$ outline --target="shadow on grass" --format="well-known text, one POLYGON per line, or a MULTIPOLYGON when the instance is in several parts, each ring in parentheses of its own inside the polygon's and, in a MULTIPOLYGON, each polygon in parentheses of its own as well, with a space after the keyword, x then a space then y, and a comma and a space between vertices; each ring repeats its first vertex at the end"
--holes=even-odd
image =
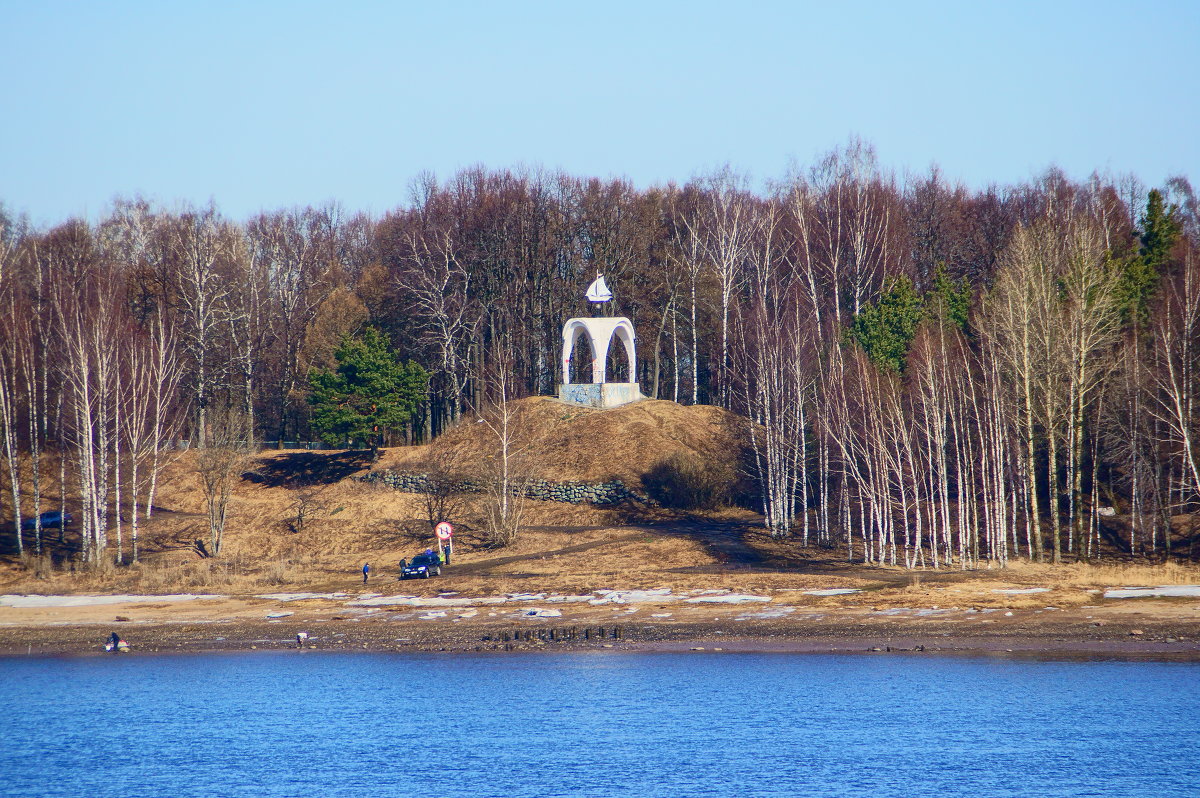
POLYGON ((331 484, 347 478, 372 464, 370 451, 345 451, 341 452, 301 452, 284 454, 262 460, 257 468, 242 475, 244 480, 269 487, 295 488, 331 484))

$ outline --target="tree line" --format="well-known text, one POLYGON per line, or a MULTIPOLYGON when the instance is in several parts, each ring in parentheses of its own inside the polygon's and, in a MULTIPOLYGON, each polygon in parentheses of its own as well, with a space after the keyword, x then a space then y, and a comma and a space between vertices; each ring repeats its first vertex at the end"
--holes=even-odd
POLYGON ((559 373, 561 324, 588 311, 582 289, 601 272, 639 333, 637 379, 649 397, 722 406, 745 417, 756 501, 772 534, 839 549, 862 561, 961 567, 1019 557, 1054 560, 1093 557, 1104 543, 1141 555, 1168 553, 1194 536, 1175 522, 1200 503, 1200 257, 1200 208, 1186 178, 1149 191, 1130 175, 1073 181, 1053 168, 1030 182, 971 191, 931 171, 901 180, 881 168, 868 144, 855 141, 759 189, 728 167, 681 184, 638 189, 625 180, 582 178, 558 172, 467 169, 441 182, 426 174, 413 182, 405 202, 378 220, 330 205, 264 212, 239 223, 213 206, 162 208, 139 198, 117 200, 104 218, 34 230, 0 206, 0 449, 5 465, 7 519, 35 521, 15 545, 42 547, 41 514, 68 493, 79 497, 86 558, 137 559, 137 519, 151 514, 163 448, 181 441, 206 449, 315 438, 323 410, 309 401, 313 390, 334 392, 339 350, 377 329, 399 359, 420 371, 419 394, 391 423, 387 444, 427 441, 496 400, 553 392, 559 373), (1117 506, 1127 525, 1104 523, 1117 506))

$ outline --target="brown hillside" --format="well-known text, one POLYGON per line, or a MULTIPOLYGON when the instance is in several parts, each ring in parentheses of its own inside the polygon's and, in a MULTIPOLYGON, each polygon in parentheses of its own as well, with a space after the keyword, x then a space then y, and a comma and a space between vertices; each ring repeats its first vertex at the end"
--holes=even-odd
MULTIPOLYGON (((429 445, 387 449, 374 464, 367 452, 268 450, 249 458, 234 486, 221 558, 204 561, 193 542, 208 537, 204 498, 194 451, 173 452, 160 479, 154 518, 142 522, 140 548, 145 568, 101 574, 95 588, 153 590, 168 585, 227 589, 245 581, 247 587, 319 582, 333 574, 351 572, 364 561, 391 563, 429 544, 429 529, 421 496, 354 479, 380 467, 419 472, 447 462, 463 474, 480 473, 497 448, 496 435, 473 416, 429 445), (302 502, 309 510, 303 526, 298 525, 297 513, 302 502)), ((658 462, 675 454, 687 455, 702 463, 736 461, 742 450, 738 417, 718 408, 649 400, 606 411, 579 408, 547 397, 535 397, 511 403, 524 476, 554 480, 605 481, 620 478, 632 489, 641 490, 641 477, 658 462)), ((530 500, 526 505, 524 524, 573 527, 618 524, 642 513, 636 508, 610 508, 530 500)), ((481 544, 476 539, 484 524, 483 495, 468 494, 455 519, 466 552, 481 544)), ((65 572, 75 546, 54 550, 55 575, 65 572)), ((513 551, 537 546, 538 532, 525 532, 513 551)), ((25 579, 19 569, 0 579, 25 579)), ((75 496, 68 496, 68 508, 76 510, 75 496)), ((126 523, 124 551, 130 551, 126 523)), ((570 535, 576 543, 582 532, 570 535)))
MULTIPOLYGON (((638 487, 642 478, 655 464, 675 454, 691 455, 702 461, 739 462, 746 444, 740 430, 745 420, 727 411, 713 406, 685 406, 666 400, 647 400, 607 410, 596 410, 567 404, 550 397, 532 397, 512 403, 518 445, 528 451, 533 476, 554 480, 600 481, 619 478, 632 487, 638 487)), ((497 436, 475 417, 466 417, 461 424, 428 446, 389 449, 376 464, 376 468, 419 469, 435 459, 452 457, 464 465, 478 463, 496 451, 497 436)))

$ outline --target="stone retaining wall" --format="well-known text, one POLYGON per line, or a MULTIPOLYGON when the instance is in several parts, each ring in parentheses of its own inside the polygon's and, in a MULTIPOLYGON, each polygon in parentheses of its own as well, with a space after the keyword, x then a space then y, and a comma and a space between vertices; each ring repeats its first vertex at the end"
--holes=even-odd
MULTIPOLYGON (((607 506, 630 501, 647 503, 648 497, 630 489, 619 479, 606 482, 592 483, 577 481, 566 481, 560 482, 537 479, 513 486, 513 492, 531 499, 576 504, 588 503, 607 506)), ((396 490, 411 493, 428 493, 432 490, 428 474, 403 472, 388 470, 375 470, 360 478, 364 481, 384 484, 396 490)), ((454 490, 462 492, 484 492, 484 486, 475 480, 465 479, 454 484, 454 490)))

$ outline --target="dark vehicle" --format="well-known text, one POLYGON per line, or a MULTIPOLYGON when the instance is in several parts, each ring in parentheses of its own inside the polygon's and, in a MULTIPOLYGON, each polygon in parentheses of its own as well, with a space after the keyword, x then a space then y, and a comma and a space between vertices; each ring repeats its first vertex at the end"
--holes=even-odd
MULTIPOLYGON (((41 525, 42 529, 53 528, 57 528, 72 524, 73 519, 70 513, 63 513, 59 511, 44 512, 40 515, 41 525)), ((23 530, 28 530, 35 529, 37 525, 37 518, 29 518, 23 520, 21 526, 23 530)))
POLYGON ((401 579, 416 578, 427 578, 441 575, 441 560, 437 553, 426 552, 417 555, 401 568, 401 579))

